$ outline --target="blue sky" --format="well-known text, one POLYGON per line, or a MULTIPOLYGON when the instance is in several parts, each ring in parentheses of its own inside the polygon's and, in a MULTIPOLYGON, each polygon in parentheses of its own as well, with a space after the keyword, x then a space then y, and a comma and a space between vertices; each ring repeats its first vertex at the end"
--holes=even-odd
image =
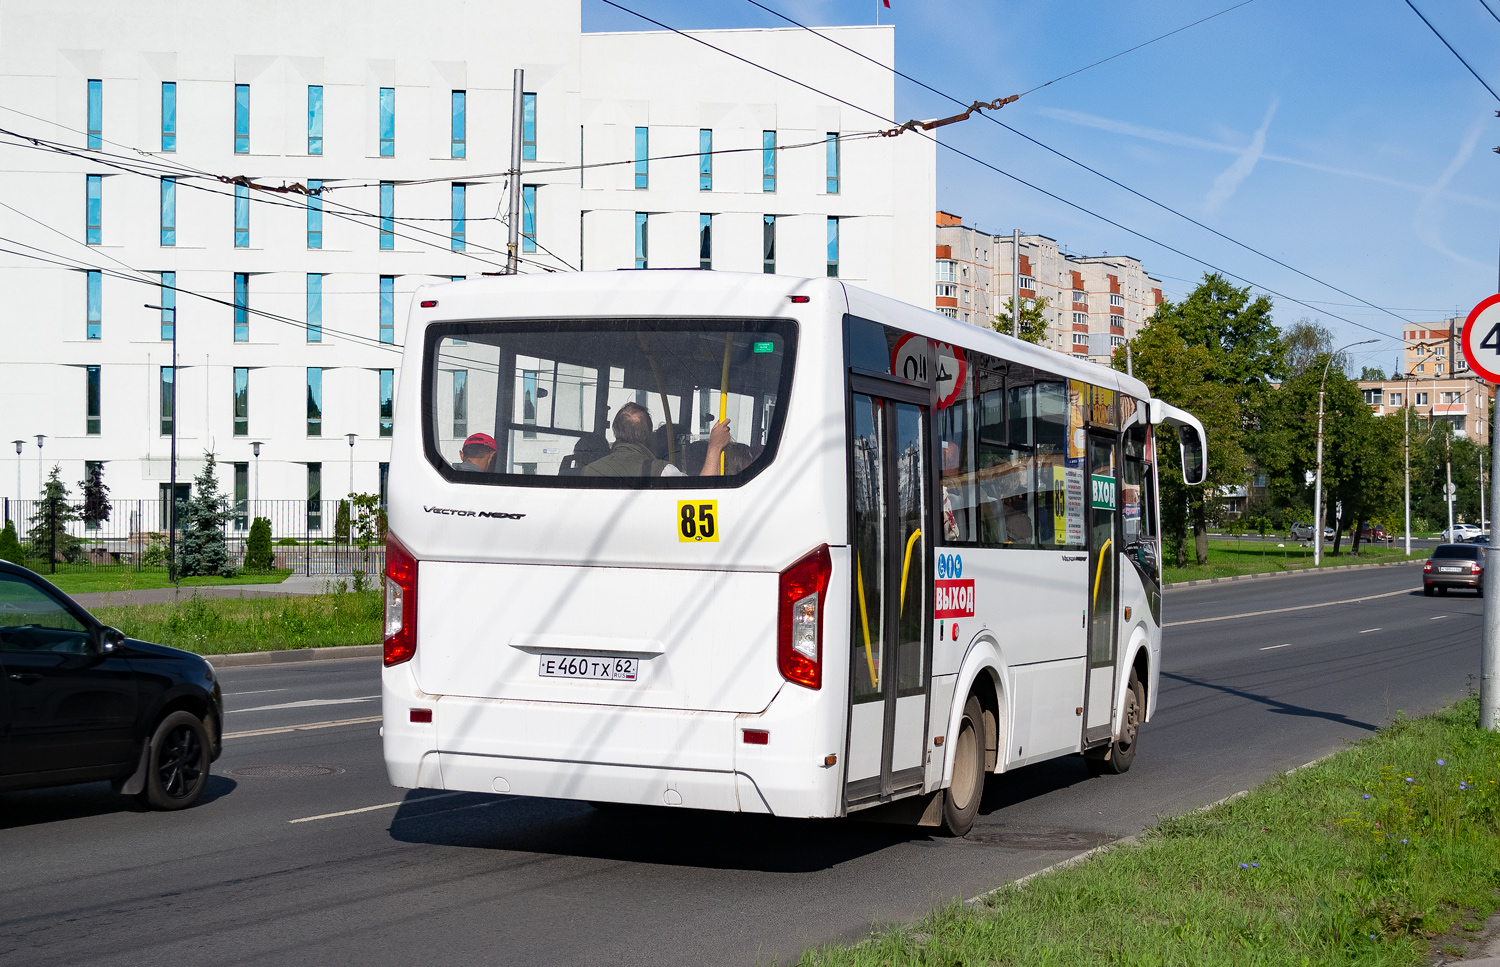
MULTIPOLYGON (((1416 323, 1462 313, 1496 290, 1500 243, 1500 105, 1401 0, 1255 0, 1218 18, 1025 96, 996 115, 1014 128, 1238 240, 1416 323)), ((1403 323, 1224 241, 981 119, 943 128, 940 138, 1067 199, 1193 256, 1180 256, 939 149, 938 204, 987 231, 1045 233, 1076 254, 1123 253, 1140 257, 1173 299, 1181 297, 1207 271, 1194 257, 1314 306, 1276 299, 1278 325, 1316 317, 1346 342, 1373 335, 1335 317, 1372 327, 1389 337, 1355 360, 1392 368, 1403 323)), ((1230 6, 1237 0, 1146 0, 1130 4, 1052 0, 892 0, 880 21, 896 25, 897 68, 967 102, 1016 93, 1230 6)), ((1500 23, 1479 0, 1413 0, 1490 85, 1500 92, 1500 23)), ((625 5, 681 28, 776 26, 781 23, 743 0, 620 0, 625 5)), ((875 0, 761 0, 811 25, 874 23, 875 0)), ((895 98, 901 118, 954 114, 953 104, 898 78, 895 98)), ((644 24, 595 0, 581 0, 585 30, 642 29, 644 24)))

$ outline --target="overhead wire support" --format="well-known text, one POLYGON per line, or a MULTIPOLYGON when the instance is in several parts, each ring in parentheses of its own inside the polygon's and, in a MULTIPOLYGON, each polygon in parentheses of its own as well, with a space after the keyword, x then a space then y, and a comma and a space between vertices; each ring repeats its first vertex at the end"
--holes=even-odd
POLYGON ((912 119, 898 126, 881 132, 881 137, 895 137, 910 130, 930 131, 943 126, 967 120, 974 114, 986 110, 998 110, 1006 105, 1017 101, 1021 95, 1017 94, 987 102, 976 101, 964 112, 942 119, 923 121, 912 119))

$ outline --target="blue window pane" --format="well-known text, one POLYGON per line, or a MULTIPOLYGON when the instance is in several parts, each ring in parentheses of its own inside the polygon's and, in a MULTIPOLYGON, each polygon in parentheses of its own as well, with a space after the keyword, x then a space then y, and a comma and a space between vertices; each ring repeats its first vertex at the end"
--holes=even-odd
POLYGON ((176 283, 175 272, 161 272, 161 289, 158 303, 163 307, 160 313, 160 339, 165 340, 171 340, 175 329, 176 283))
POLYGON ((536 235, 536 201, 537 185, 523 186, 522 197, 522 252, 537 252, 536 235))
POLYGON ((712 214, 700 214, 700 269, 712 269, 712 214))
POLYGON ((248 273, 235 273, 233 287, 234 314, 233 319, 233 338, 235 342, 249 342, 248 314, 248 273))
POLYGON ((466 186, 462 184, 452 184, 451 189, 450 209, 451 219, 451 228, 450 245, 452 251, 464 251, 466 246, 466 186))
POLYGON ((235 112, 234 125, 234 151, 238 154, 244 154, 249 153, 250 129, 249 111, 250 107, 250 93, 248 84, 235 84, 234 107, 235 112))
POLYGON ((176 151, 177 131, 177 120, 176 116, 177 98, 177 86, 175 82, 163 82, 161 96, 161 151, 166 152, 172 152, 176 151))
POLYGON ((86 366, 86 435, 98 435, 101 431, 101 366, 86 366))
POLYGON ((635 167, 635 189, 646 189, 648 185, 648 153, 649 139, 647 127, 635 127, 635 167))
POLYGON ((711 129, 700 129, 700 153, 699 176, 699 187, 702 192, 712 190, 713 158, 712 151, 713 133, 711 129))
POLYGON ((102 201, 102 175, 86 175, 86 243, 92 245, 101 244, 102 240, 101 207, 102 201))
POLYGON ((320 180, 309 180, 307 184, 309 191, 314 193, 309 195, 307 199, 307 249, 322 249, 323 221, 323 203, 321 195, 315 193, 321 191, 324 183, 320 180))
POLYGON ((234 247, 240 248, 249 247, 249 213, 250 203, 248 185, 235 185, 234 198, 234 247))
POLYGON ((450 157, 457 159, 466 158, 466 91, 453 91, 451 97, 451 131, 450 135, 451 145, 450 157))
POLYGON ((87 147, 91 149, 98 149, 102 147, 102 80, 90 79, 87 83, 87 147))
POLYGON ((536 133, 536 93, 523 93, 522 102, 522 160, 535 160, 537 156, 536 133))
POLYGON ((394 156, 395 126, 394 116, 395 108, 395 88, 379 88, 379 154, 383 157, 394 156))
POLYGON ((101 295, 102 276, 100 270, 90 270, 86 273, 86 339, 101 339, 102 302, 101 295))
POLYGON ((387 182, 381 182, 379 188, 380 199, 379 218, 379 249, 384 250, 394 250, 394 184, 387 182))
POLYGON ((776 190, 776 131, 763 131, 763 191, 772 192, 776 190))
POLYGON ((379 436, 388 437, 392 436, 393 426, 394 369, 380 369, 379 374, 379 436))
MULTIPOLYGON (((323 392, 322 379, 323 373, 321 368, 307 368, 307 378, 306 428, 308 436, 321 436, 322 399, 323 392)), ((311 478, 311 464, 309 468, 311 478)))
POLYGON ((644 269, 648 267, 648 213, 635 213, 635 268, 644 269))
POLYGON ((840 190, 840 143, 836 132, 831 132, 826 135, 826 192, 830 194, 837 194, 840 190))
POLYGON ((306 341, 310 343, 321 342, 322 304, 322 274, 309 273, 306 277, 306 341))
POLYGON ((160 196, 160 245, 165 246, 175 246, 175 198, 176 178, 164 177, 161 179, 160 196))
POLYGON ((248 436, 248 383, 249 367, 234 367, 233 372, 233 436, 248 436))
POLYGON ((839 219, 831 216, 827 221, 827 277, 837 278, 839 274, 839 219))
POLYGON ((159 372, 159 430, 161 435, 166 436, 171 434, 173 429, 173 418, 175 411, 175 404, 174 369, 169 366, 161 366, 159 372))
POLYGON ((379 342, 384 343, 394 343, 394 276, 381 276, 379 280, 379 342))
POLYGON ((763 220, 763 273, 768 274, 774 274, 776 261, 776 215, 764 215, 763 220))
POLYGON ((308 155, 323 155, 324 108, 323 110, 323 87, 319 85, 309 85, 308 90, 308 155))

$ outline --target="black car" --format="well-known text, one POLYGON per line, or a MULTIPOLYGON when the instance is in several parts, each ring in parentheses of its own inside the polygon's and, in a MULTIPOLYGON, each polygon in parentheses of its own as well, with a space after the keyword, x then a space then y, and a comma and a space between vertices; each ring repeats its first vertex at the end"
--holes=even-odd
POLYGON ((1482 597, 1484 593, 1484 572, 1487 550, 1485 546, 1469 543, 1459 544, 1440 544, 1433 551, 1423 570, 1423 590, 1425 595, 1432 596, 1436 590, 1446 594, 1450 587, 1474 589, 1482 597))
POLYGON ((192 806, 204 792, 212 762, 220 755, 223 717, 221 692, 213 667, 200 655, 132 639, 102 624, 60 590, 26 568, 0 560, 0 791, 104 780, 112 781, 116 792, 133 795, 152 808, 170 810, 192 806))

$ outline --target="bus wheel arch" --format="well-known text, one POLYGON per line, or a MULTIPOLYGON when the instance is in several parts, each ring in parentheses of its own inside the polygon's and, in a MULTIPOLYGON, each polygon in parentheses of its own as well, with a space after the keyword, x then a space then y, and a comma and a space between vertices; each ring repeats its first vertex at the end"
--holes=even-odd
POLYGON ((968 693, 979 700, 983 725, 984 759, 984 772, 995 773, 999 757, 1000 737, 1002 730, 1002 691, 994 667, 986 666, 979 670, 968 693))

